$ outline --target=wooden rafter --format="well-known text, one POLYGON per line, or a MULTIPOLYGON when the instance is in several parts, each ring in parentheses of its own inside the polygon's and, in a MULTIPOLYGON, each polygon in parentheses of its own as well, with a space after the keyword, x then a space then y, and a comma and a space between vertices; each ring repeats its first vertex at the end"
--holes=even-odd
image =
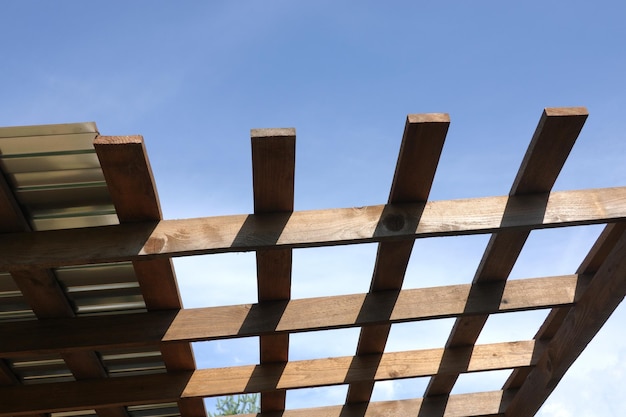
MULTIPOLYGON (((542 115, 509 194, 512 197, 523 195, 549 193, 580 132, 588 114, 586 108, 567 108, 565 109, 545 109, 542 115)), ((473 279, 473 283, 506 281, 530 233, 530 229, 507 231, 500 230, 492 235, 473 279)), ((453 347, 473 345, 476 341, 487 320, 488 315, 458 318, 446 343, 446 347, 453 347)), ((424 396, 448 395, 452 389, 458 377, 454 375, 432 377, 424 396)))
MULTIPOLYGON (((145 221, 158 221, 162 219, 162 213, 154 179, 142 136, 100 136, 93 142, 120 222, 121 224, 145 221)), ((148 311, 181 309, 182 305, 171 259, 134 261, 133 265, 148 311)), ((190 371, 195 369, 194 357, 189 343, 172 343, 162 347, 161 352, 166 368, 171 371, 190 371)), ((199 417, 207 415, 202 399, 178 401, 181 417, 199 417)))
MULTIPOLYGON (((429 114, 427 115, 408 115, 406 122, 395 172, 388 201, 389 204, 404 203, 421 203, 427 201, 450 121, 448 114, 429 114)), ((373 293, 383 290, 400 290, 403 282, 413 245, 413 240, 379 243, 370 290, 373 293)), ((382 354, 391 328, 391 323, 362 327, 356 351, 356 355, 367 355, 382 354)), ((347 403, 369 402, 374 386, 373 380, 359 383, 348 386, 347 403)))
MULTIPOLYGON (((291 213, 294 208, 295 154, 295 129, 252 129, 251 134, 254 204, 254 213, 259 214, 276 212, 291 213)), ((291 294, 292 249, 281 249, 279 250, 261 250, 256 252, 256 261, 259 302, 290 300, 291 294)), ((260 364, 288 362, 289 340, 289 333, 264 335, 259 338, 260 350, 260 364)), ((261 412, 280 411, 285 410, 286 391, 261 392, 261 412)))

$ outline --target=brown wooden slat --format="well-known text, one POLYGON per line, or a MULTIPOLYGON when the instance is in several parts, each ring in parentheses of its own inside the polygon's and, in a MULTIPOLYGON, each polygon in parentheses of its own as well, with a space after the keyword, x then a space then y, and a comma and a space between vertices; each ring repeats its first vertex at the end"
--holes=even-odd
MULTIPOLYGON (((545 109, 542 115, 509 193, 510 197, 538 193, 548 193, 554 184, 589 114, 584 107, 545 109)), ((473 283, 488 281, 505 281, 513 267, 531 230, 499 231, 492 235, 473 279, 473 283)), ((464 317, 456 319, 445 347, 465 346, 475 344, 488 318, 487 314, 484 316, 464 317)), ((455 375, 432 377, 424 396, 446 395, 450 393, 457 379, 455 375)))
POLYGON ((548 344, 547 349, 542 355, 539 361, 530 373, 507 409, 507 416, 516 417, 534 415, 554 389, 570 367, 601 328, 626 295, 626 232, 620 238, 605 261, 595 274, 588 287, 575 307, 571 308, 557 331, 548 344))
POLYGON ((511 393, 499 391, 452 395, 448 397, 432 399, 415 399, 377 402, 313 408, 287 410, 283 413, 244 414, 240 417, 378 417, 471 417, 500 416, 510 400, 511 393))
POLYGON ((511 189, 510 195, 516 195, 546 192, 551 190, 573 146, 581 131, 589 113, 585 107, 571 107, 567 108, 546 108, 541 117, 530 144, 519 169, 511 189))
POLYGON ((186 399, 284 389, 349 383, 373 377, 378 380, 424 376, 442 373, 474 372, 533 365, 545 347, 532 341, 526 341, 492 344, 450 350, 443 359, 444 349, 434 349, 393 353, 356 357, 344 357, 259 365, 197 370, 193 372, 171 372, 164 374, 96 379, 72 382, 3 387, 0 391, 0 416, 5 416, 57 411, 112 407, 175 401, 182 397, 186 399))
POLYGON ((516 197, 491 197, 431 202, 424 204, 405 204, 293 212, 287 220, 284 214, 222 216, 192 219, 116 225, 91 228, 0 235, 0 271, 18 268, 49 267, 159 258, 215 253, 236 252, 275 248, 311 247, 430 237, 489 233, 523 228, 534 229, 617 222, 626 219, 626 187, 554 192, 546 196, 528 195, 516 197))
POLYGON ((126 377, 95 379, 72 382, 53 383, 5 387, 0 392, 0 416, 5 417, 22 415, 43 412, 53 412, 148 404, 177 401, 190 377, 189 371, 180 373, 160 374, 126 377))
MULTIPOLYGON (((429 194, 450 122, 448 114, 420 114, 408 116, 406 122, 389 198, 388 203, 405 203, 426 202, 429 194)), ((398 242, 381 242, 378 247, 370 291, 391 290, 400 290, 403 282, 414 242, 412 239, 398 242)), ((363 327, 360 333, 356 354, 379 354, 383 352, 392 324, 385 324, 363 327)), ((352 384, 348 388, 346 403, 368 402, 374 387, 373 380, 352 384)))
POLYGON ((96 378, 105 378, 108 376, 100 359, 96 353, 92 351, 77 351, 73 352, 63 352, 62 356, 68 367, 76 379, 80 380, 96 378))
POLYGON ((276 389, 291 389, 343 384, 372 379, 376 381, 400 378, 420 377, 443 373, 475 372, 533 365, 541 354, 543 346, 532 341, 520 341, 454 349, 443 358, 444 349, 434 349, 387 353, 381 355, 370 355, 296 361, 285 364, 271 364, 197 370, 192 376, 183 393, 183 397, 193 397, 227 395, 260 392, 276 389))
POLYGON ((113 199, 118 217, 122 223, 161 219, 162 215, 159 203, 158 194, 153 180, 153 176, 142 136, 98 136, 94 141, 94 146, 104 174, 110 194, 113 199), (118 206, 123 210, 118 212, 118 206))
MULTIPOLYGON (((93 141, 120 223, 128 223, 148 221, 158 221, 163 218, 154 179, 142 136, 100 136, 93 141)), ((134 261, 133 266, 148 310, 180 309, 182 306, 171 258, 152 260, 134 261)), ((168 370, 195 370, 195 362, 191 346, 187 343, 172 343, 163 346, 161 350, 164 362, 168 370)), ((202 400, 198 399, 178 403, 182 416, 187 417, 205 416, 206 412, 202 400)))
MULTIPOLYGON (((114 204, 120 223, 129 223, 161 220, 162 216, 158 195, 142 136, 99 136, 95 139, 94 144, 112 200, 114 204)), ((173 269, 169 259, 133 262, 134 269, 142 291, 147 308, 152 310, 169 309, 178 309, 182 306, 173 269)))
POLYGON ((500 284, 488 283, 479 285, 470 293, 471 285, 460 285, 393 291, 291 300, 287 302, 274 302, 189 309, 173 312, 167 311, 131 314, 120 316, 98 316, 48 320, 44 323, 33 321, 0 324, 0 356, 13 357, 53 353, 58 351, 99 350, 125 347, 154 346, 161 341, 166 342, 162 349, 173 343, 264 335, 274 333, 288 333, 354 327, 385 322, 397 323, 451 317, 458 315, 486 314, 544 308, 575 303, 589 281, 587 276, 564 276, 514 280, 506 284, 503 292, 500 284), (494 294, 503 295, 494 304, 494 294))
MULTIPOLYGON (((416 399, 393 401, 375 402, 368 404, 359 404, 290 410, 274 413, 245 414, 241 417, 386 417, 390 416, 403 417, 471 417, 500 415, 510 401, 511 393, 504 391, 486 392, 455 395, 440 399, 416 399)), ((144 391, 135 396, 137 380, 119 381, 128 378, 116 378, 114 389, 109 389, 100 393, 93 394, 97 389, 106 387, 96 381, 87 381, 65 385, 54 384, 52 393, 64 393, 59 397, 43 398, 35 403, 29 401, 21 404, 15 400, 6 405, 11 407, 11 412, 0 411, 0 417, 7 417, 11 415, 22 416, 29 412, 24 410, 38 408, 50 409, 55 405, 57 411, 86 408, 104 402, 118 402, 134 396, 144 403, 149 403, 151 398, 157 395, 164 397, 175 397, 185 382, 185 375, 159 379, 142 377, 145 387, 149 389, 154 387, 157 391, 152 397, 148 396, 150 391, 144 391), (66 398, 69 393, 74 394, 78 401, 72 402, 66 398), (125 393, 124 388, 130 388, 131 392, 125 393)), ((28 392, 19 394, 22 399, 29 394, 47 396, 44 385, 24 387, 28 392)))
POLYGON ((295 128, 282 128, 280 129, 252 129, 251 134, 253 177, 254 213, 279 212, 292 212, 294 207, 295 139, 295 128))
MULTIPOLYGON (((252 129, 251 134, 254 204, 254 214, 277 212, 291 213, 294 207, 295 161, 295 129, 252 129)), ((256 252, 256 262, 259 302, 289 300, 291 292, 292 249, 282 249, 280 250, 264 250, 256 252)), ((277 335, 262 335, 259 340, 260 364, 288 362, 289 334, 277 335)), ((261 392, 261 412, 280 411, 285 409, 286 391, 281 391, 261 392)))

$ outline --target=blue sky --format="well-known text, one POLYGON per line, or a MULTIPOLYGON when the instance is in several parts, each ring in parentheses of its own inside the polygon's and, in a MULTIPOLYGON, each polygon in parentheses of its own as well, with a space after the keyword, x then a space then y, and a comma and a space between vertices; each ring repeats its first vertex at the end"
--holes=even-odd
MULTIPOLYGON (((0 44, 2 48, 0 87, 0 126, 95 121, 104 135, 141 134, 145 136, 166 219, 252 212, 252 191, 249 129, 265 127, 293 127, 297 128, 296 210, 382 204, 387 198, 407 113, 448 112, 451 125, 431 194, 433 200, 507 194, 544 106, 586 106, 591 114, 554 189, 622 186, 626 177, 626 98, 625 7, 622 2, 532 1, 511 5, 500 2, 382 2, 314 1, 167 2, 163 1, 55 2, 20 1, 0 3, 0 44)), ((621 334, 626 312, 622 305, 540 411, 542 416, 623 415, 626 402, 615 390, 626 382, 626 342, 621 334)), ((294 255, 293 297, 360 292, 368 289, 376 246, 298 250, 294 255)), ((254 258, 250 253, 176 260, 181 290, 187 307, 255 301, 254 258)), ((417 242, 404 287, 470 282, 488 238, 483 236, 417 242)), ((533 233, 511 277, 516 278, 573 273, 600 229, 592 227, 566 231, 552 230, 533 233)), ((291 337, 292 359, 354 354, 356 332, 344 332, 291 337)), ((241 343, 219 342, 197 345, 198 363, 205 367, 257 361, 256 340, 241 343)), ((395 328, 388 349, 413 349, 444 342, 451 324, 445 320, 426 327, 395 328), (417 341, 413 334, 431 335, 417 341)), ((509 318, 517 324, 490 322, 481 340, 485 342, 532 336, 543 316, 531 313, 509 318)), ((313 406, 312 399, 338 403, 344 400, 340 387, 314 392, 289 393, 289 407, 313 406)), ((424 381, 377 384, 376 399, 417 396, 424 381)), ((455 391, 498 387, 500 375, 484 375, 483 382, 461 380, 455 391)))

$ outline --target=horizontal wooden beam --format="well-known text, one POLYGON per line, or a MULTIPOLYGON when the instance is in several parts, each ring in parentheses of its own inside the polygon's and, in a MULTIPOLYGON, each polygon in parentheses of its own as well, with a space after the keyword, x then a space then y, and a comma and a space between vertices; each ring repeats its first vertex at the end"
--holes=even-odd
MULTIPOLYGON (((240 417, 381 417, 385 416, 404 417, 474 417, 500 414, 507 406, 515 392, 505 391, 491 391, 466 394, 452 395, 440 398, 399 400, 374 402, 363 404, 357 404, 286 410, 276 413, 244 414, 240 417)), ((172 379, 167 376, 163 378, 157 378, 151 383, 157 383, 162 380, 166 380, 171 383, 172 379)), ((83 381, 82 391, 88 391, 89 387, 83 381)), ((27 416, 26 412, 15 412, 14 415, 27 416)), ((9 416, 4 411, 0 409, 0 417, 9 416)), ((65 412, 70 410, 64 407, 65 412)), ((36 403, 41 406, 45 404, 36 403)), ((45 411, 53 411, 49 409, 45 411)))
POLYGON ((533 340, 493 344, 447 350, 444 356, 444 349, 432 349, 389 353, 378 355, 340 357, 269 364, 197 370, 193 372, 176 372, 160 374, 21 386, 0 387, 0 417, 15 415, 86 409, 125 405, 136 405, 176 401, 180 398, 200 398, 212 396, 265 392, 277 389, 291 389, 351 383, 371 379, 377 381, 433 375, 437 373, 459 373, 514 368, 534 365, 543 352, 543 345, 533 340))
POLYGON ((384 291, 368 294, 345 295, 239 305, 131 314, 120 316, 100 316, 5 323, 0 324, 0 357, 10 357, 89 349, 94 350, 152 345, 162 342, 184 342, 253 336, 277 333, 287 333, 351 327, 387 322, 396 323, 475 314, 485 314, 573 305, 589 283, 586 276, 569 275, 553 277, 516 280, 503 284, 482 284, 472 291, 470 285, 458 285, 397 291, 384 291))
POLYGON ((0 271, 33 267, 52 267, 203 254, 248 251, 273 248, 311 247, 442 236, 489 233, 499 230, 512 230, 521 228, 536 229, 577 225, 615 222, 626 219, 626 187, 556 192, 549 194, 479 198, 430 202, 423 204, 404 204, 252 215, 240 215, 126 224, 90 228, 24 233, 12 233, 0 235, 0 271))
POLYGON ((489 416, 500 415, 510 400, 512 393, 505 391, 491 391, 447 396, 439 398, 399 400, 375 402, 324 407, 286 410, 281 413, 244 414, 239 417, 386 417, 390 416, 397 417, 460 417, 489 416))
POLYGON ((284 389, 309 388, 313 387, 344 384, 368 380, 381 381, 392 379, 420 377, 440 374, 474 372, 532 366, 542 354, 543 348, 541 342, 524 341, 473 346, 448 350, 444 356, 444 349, 432 349, 387 353, 380 355, 367 355, 296 361, 280 364, 272 364, 196 370, 193 374, 183 393, 183 397, 201 397, 242 394, 284 389))
POLYGON ((126 377, 94 379, 81 381, 14 386, 0 388, 0 417, 26 415, 36 413, 44 413, 91 409, 110 407, 152 404, 177 401, 190 378, 192 372, 179 372, 126 377))

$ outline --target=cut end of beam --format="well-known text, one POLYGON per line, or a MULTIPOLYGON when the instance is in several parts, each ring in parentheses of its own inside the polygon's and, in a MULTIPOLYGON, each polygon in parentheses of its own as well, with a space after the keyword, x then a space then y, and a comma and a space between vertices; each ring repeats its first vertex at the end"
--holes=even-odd
POLYGON ((553 108, 545 108, 544 113, 548 116, 588 116, 589 113, 586 107, 555 107, 553 108))
POLYGON ((129 136, 97 136, 94 141, 94 145, 124 144, 143 144, 144 142, 143 136, 139 135, 131 135, 129 136))
POLYGON ((279 137, 291 137, 296 136, 296 128, 260 128, 258 129, 251 129, 250 134, 251 138, 279 137))
POLYGON ((450 123, 450 117, 448 113, 426 113, 424 114, 410 114, 406 117, 409 123, 450 123))

